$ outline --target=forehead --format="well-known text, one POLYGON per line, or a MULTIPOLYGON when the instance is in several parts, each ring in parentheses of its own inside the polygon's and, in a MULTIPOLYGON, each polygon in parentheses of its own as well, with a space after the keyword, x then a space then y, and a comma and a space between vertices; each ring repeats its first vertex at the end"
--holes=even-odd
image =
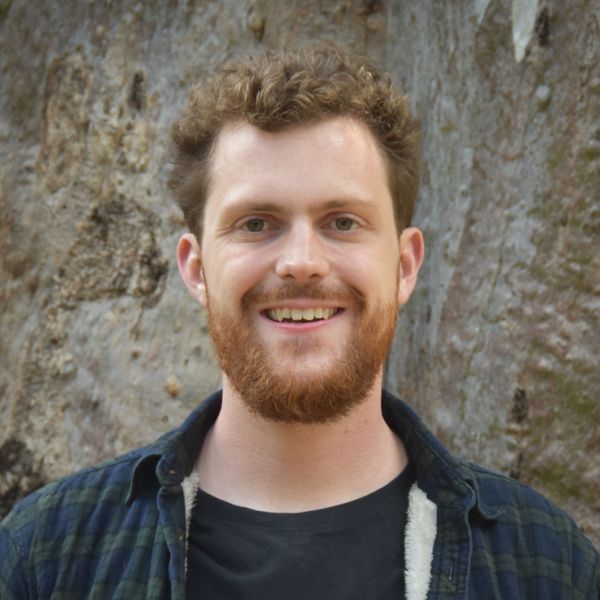
POLYGON ((263 131, 245 122, 228 123, 217 136, 210 166, 210 181, 206 210, 251 198, 259 198, 263 201, 320 202, 352 197, 391 203, 385 161, 376 140, 365 124, 348 117, 338 117, 315 123, 292 126, 276 132, 263 131))

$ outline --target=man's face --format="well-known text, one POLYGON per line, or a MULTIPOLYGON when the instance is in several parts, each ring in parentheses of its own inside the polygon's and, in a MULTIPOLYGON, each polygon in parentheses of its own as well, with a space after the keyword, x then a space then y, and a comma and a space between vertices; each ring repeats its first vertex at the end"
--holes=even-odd
POLYGON ((361 122, 341 117, 270 134, 245 123, 231 123, 220 132, 211 165, 210 189, 206 204, 201 248, 187 242, 187 252, 180 249, 180 267, 185 278, 197 279, 198 298, 208 307, 210 329, 224 375, 252 409, 267 418, 287 422, 327 422, 344 415, 365 398, 381 374, 382 365, 393 338, 398 306, 408 298, 401 268, 402 241, 396 230, 384 161, 371 133, 361 122))

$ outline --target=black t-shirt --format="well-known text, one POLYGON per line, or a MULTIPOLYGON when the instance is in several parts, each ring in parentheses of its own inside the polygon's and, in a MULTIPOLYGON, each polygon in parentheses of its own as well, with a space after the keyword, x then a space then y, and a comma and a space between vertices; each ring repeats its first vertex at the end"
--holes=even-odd
POLYGON ((192 514, 188 552, 187 599, 218 600, 312 600, 383 599, 404 597, 404 532, 409 489, 414 480, 414 471, 410 465, 398 477, 382 488, 359 499, 329 508, 298 513, 271 513, 235 506, 199 490, 192 514))

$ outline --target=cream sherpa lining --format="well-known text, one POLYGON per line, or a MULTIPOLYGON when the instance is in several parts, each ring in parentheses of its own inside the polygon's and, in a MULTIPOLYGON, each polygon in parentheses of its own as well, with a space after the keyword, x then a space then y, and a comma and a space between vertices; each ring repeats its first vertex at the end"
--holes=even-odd
POLYGON ((187 561, 189 538, 189 533, 192 513, 196 497, 196 492, 199 482, 198 477, 194 470, 188 476, 184 478, 181 484, 183 490, 185 510, 186 532, 185 557, 185 572, 187 576, 187 561))
POLYGON ((405 587, 407 600, 425 600, 429 589, 431 577, 431 567, 433 555, 433 548, 436 535, 437 523, 437 507, 416 484, 411 487, 407 515, 407 523, 405 533, 405 587))

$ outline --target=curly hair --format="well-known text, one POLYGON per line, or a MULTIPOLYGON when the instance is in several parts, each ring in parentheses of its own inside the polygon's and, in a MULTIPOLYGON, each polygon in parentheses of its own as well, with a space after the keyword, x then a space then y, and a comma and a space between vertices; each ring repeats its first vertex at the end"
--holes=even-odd
POLYGON ((277 131, 291 125, 316 122, 338 116, 350 116, 366 124, 376 139, 386 161, 390 191, 393 200, 396 225, 399 232, 409 225, 413 214, 419 175, 419 134, 417 122, 411 115, 408 98, 392 85, 389 76, 379 73, 373 65, 365 59, 351 55, 332 45, 313 45, 301 49, 271 51, 245 61, 228 63, 204 82, 191 88, 186 108, 173 124, 171 131, 174 153, 168 184, 183 213, 189 230, 199 237, 202 232, 203 212, 209 186, 210 155, 221 128, 228 122, 244 121, 262 130, 277 131))

